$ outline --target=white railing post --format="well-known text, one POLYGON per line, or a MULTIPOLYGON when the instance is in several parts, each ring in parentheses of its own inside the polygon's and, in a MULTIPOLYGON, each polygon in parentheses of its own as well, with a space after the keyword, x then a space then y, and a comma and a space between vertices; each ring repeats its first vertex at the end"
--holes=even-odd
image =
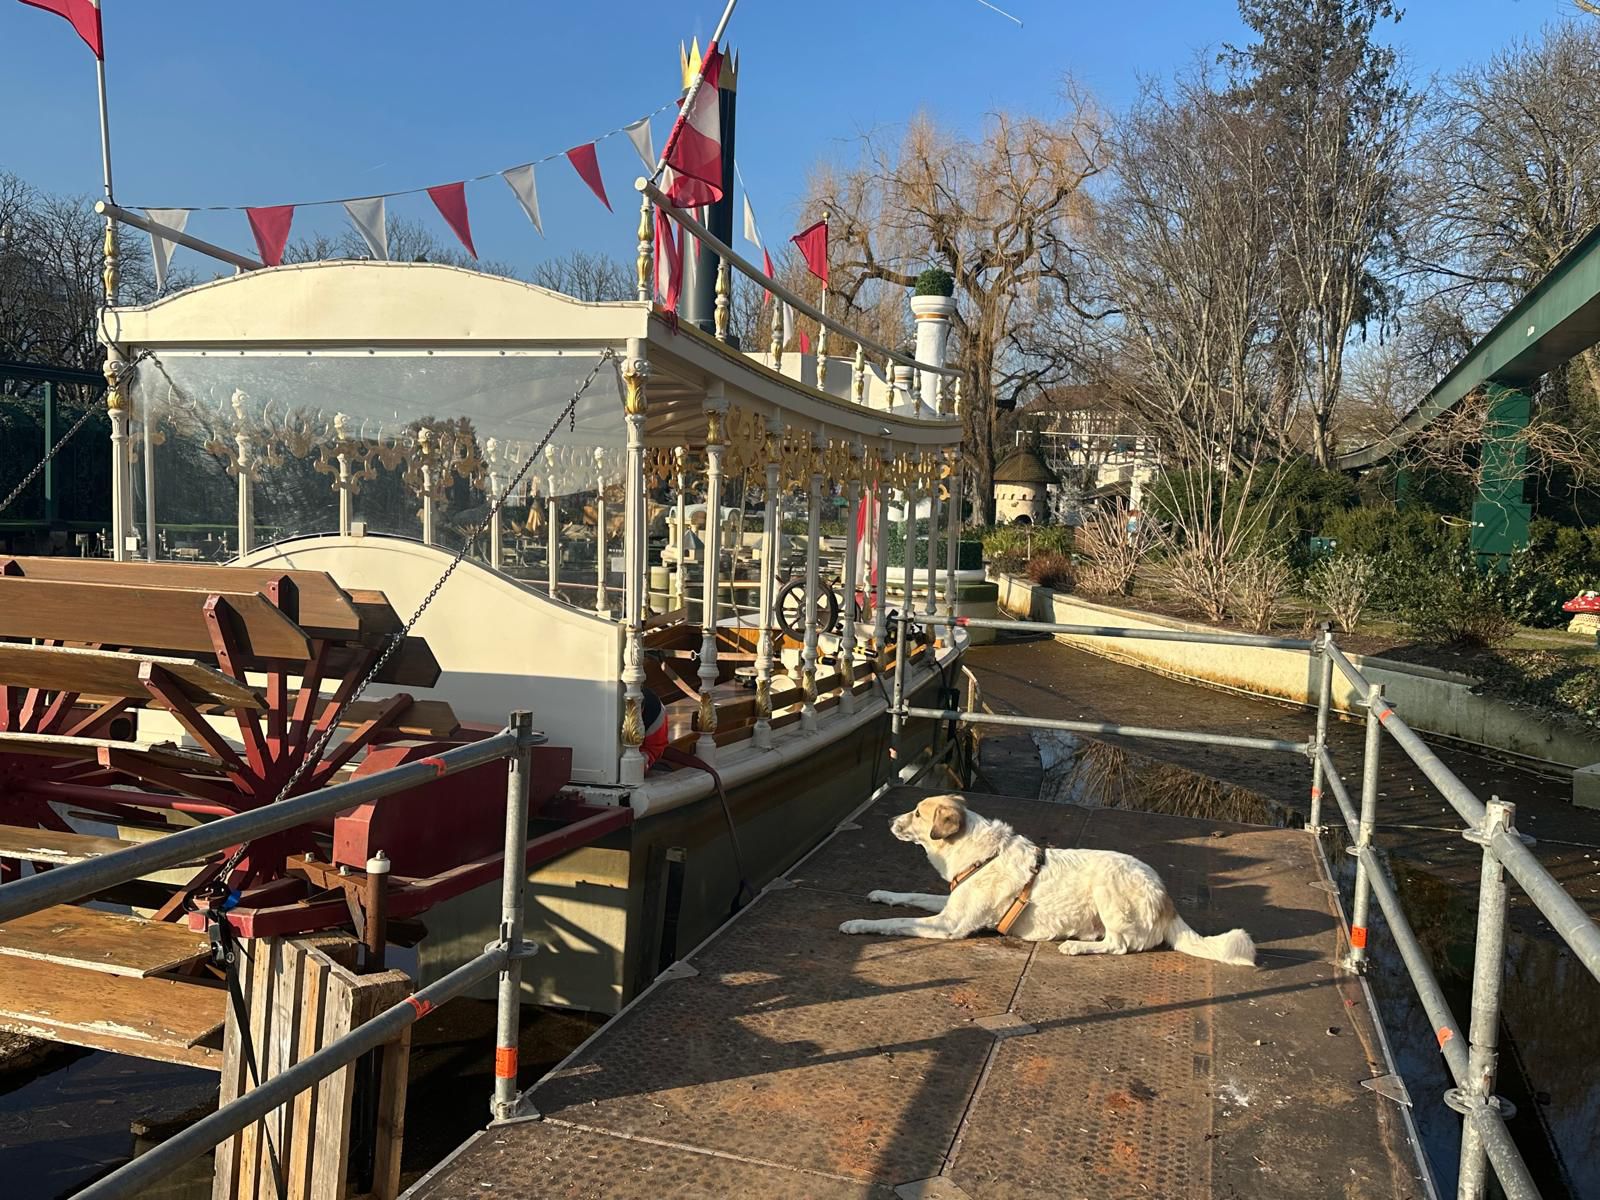
POLYGON ((247 398, 244 392, 236 389, 230 398, 235 417, 235 444, 237 460, 237 532, 240 558, 246 555, 253 549, 253 497, 252 476, 254 469, 253 441, 248 428, 247 398))
POLYGON ((915 517, 917 502, 917 480, 919 469, 917 462, 912 461, 904 479, 902 522, 903 559, 901 577, 903 596, 902 610, 908 614, 915 613, 914 599, 915 517))
POLYGON ((804 637, 801 657, 802 675, 802 730, 812 731, 817 727, 817 685, 818 637, 817 612, 819 593, 819 556, 822 468, 822 452, 826 443, 820 431, 812 435, 807 497, 808 501, 808 538, 806 563, 804 637))
POLYGON ((649 195, 641 192, 641 212, 638 230, 638 251, 636 263, 638 301, 649 304, 653 302, 653 206, 649 195))
POLYGON ((699 730, 696 753, 704 761, 713 762, 716 755, 717 714, 712 693, 719 679, 716 642, 718 586, 720 567, 720 517, 722 476, 725 445, 723 426, 727 406, 720 384, 713 384, 707 393, 707 425, 706 442, 707 466, 705 539, 703 544, 704 558, 702 565, 702 641, 698 675, 700 683, 698 716, 699 730))
POLYGON ((880 672, 884 667, 882 652, 887 644, 888 630, 887 603, 887 583, 889 563, 888 548, 889 525, 887 511, 888 500, 891 493, 887 479, 889 462, 886 458, 878 463, 878 476, 874 483, 875 508, 874 545, 873 559, 875 567, 872 641, 880 672))
POLYGON ((558 599, 560 551, 559 536, 559 502, 556 488, 555 457, 555 447, 547 445, 545 449, 546 467, 547 557, 548 593, 552 600, 558 599))
POLYGON ((774 609, 778 564, 782 539, 778 524, 778 496, 780 484, 782 421, 776 414, 767 421, 762 541, 761 546, 759 609, 760 628, 757 647, 756 721, 753 732, 753 742, 758 748, 767 749, 772 745, 771 714, 771 684, 773 668, 776 615, 774 609))
POLYGON ((626 623, 624 657, 621 679, 624 689, 624 710, 621 732, 622 751, 619 766, 619 779, 622 784, 643 783, 646 765, 641 748, 645 733, 642 712, 642 691, 645 679, 643 663, 642 634, 645 592, 647 587, 645 501, 645 429, 649 367, 644 339, 629 339, 627 356, 622 367, 626 390, 624 404, 627 440, 624 541, 624 618, 626 623))
POLYGON ((930 618, 936 615, 938 558, 937 550, 940 515, 941 510, 939 496, 939 473, 940 459, 936 456, 928 460, 927 481, 929 512, 927 531, 927 594, 924 607, 924 614, 930 618))
POLYGON ((959 548, 962 530, 962 470, 958 450, 957 457, 949 479, 949 511, 946 540, 945 615, 949 619, 954 619, 957 601, 957 573, 959 566, 959 548))
POLYGON ((855 712, 854 673, 854 659, 856 644, 857 549, 855 540, 862 504, 860 469, 865 451, 864 445, 857 439, 851 443, 848 475, 845 532, 845 553, 841 588, 842 624, 837 659, 841 688, 839 704, 841 712, 847 714, 855 712))
POLYGON ((673 588, 674 598, 673 609, 686 609, 688 604, 687 523, 687 498, 689 483, 688 470, 689 464, 688 449, 679 445, 674 452, 676 475, 676 515, 675 532, 677 561, 673 588))
POLYGON ((1348 963, 1350 970, 1361 972, 1366 969, 1371 884, 1365 860, 1359 852, 1371 846, 1376 817, 1382 735, 1382 721, 1389 711, 1382 684, 1371 684, 1366 695, 1367 709, 1361 802, 1356 848, 1357 866, 1351 916, 1351 946, 1348 963))
POLYGON ((596 528, 595 535, 596 587, 595 612, 599 617, 610 619, 607 584, 609 551, 607 541, 605 490, 606 485, 604 455, 604 449, 596 446, 594 453, 596 489, 596 528))

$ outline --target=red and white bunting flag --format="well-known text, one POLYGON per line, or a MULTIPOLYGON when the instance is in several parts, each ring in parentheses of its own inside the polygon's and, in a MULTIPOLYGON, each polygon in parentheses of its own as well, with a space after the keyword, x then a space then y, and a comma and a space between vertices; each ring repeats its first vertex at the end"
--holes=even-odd
MULTIPOLYGON (((166 274, 176 243, 152 233, 150 235, 155 285, 158 294, 164 291, 166 274)), ((191 209, 145 209, 145 214, 151 221, 180 233, 184 231, 191 209)))
POLYGON ((812 349, 810 339, 806 331, 803 328, 799 330, 799 349, 802 354, 809 354, 812 349))
POLYGON ((295 210, 293 204, 267 207, 245 208, 246 215, 263 263, 271 268, 281 265, 283 252, 287 242, 295 210))
POLYGON ((608 200, 598 165, 595 143, 588 143, 566 150, 566 156, 580 176, 609 211, 612 207, 608 200))
MULTIPOLYGON (((783 345, 786 346, 794 339, 795 323, 793 307, 786 303, 782 303, 782 327, 783 345)), ((803 331, 800 336, 804 337, 803 331)))
POLYGON ((56 14, 68 20, 98 59, 103 57, 103 42, 100 11, 97 0, 20 0, 25 4, 56 14))
POLYGON ((810 272, 826 286, 828 282, 828 225, 826 221, 819 221, 794 236, 790 239, 799 249, 810 272))
POLYGON ((746 240, 759 247, 763 245, 751 203, 747 192, 743 198, 743 236, 746 240))
MULTIPOLYGON (((775 278, 775 273, 773 264, 770 255, 767 250, 763 246, 763 264, 765 273, 769 279, 775 278)), ((762 307, 765 308, 766 304, 770 302, 772 295, 771 291, 764 290, 762 307)))
POLYGON ((343 205, 352 223, 363 238, 373 259, 384 260, 388 258, 385 196, 347 200, 343 205))
POLYGON ((471 233, 468 212, 465 198, 464 181, 427 188, 427 192, 444 219, 473 258, 477 257, 471 233))
POLYGON ((654 291, 662 306, 675 313, 680 299, 683 280, 683 251, 681 230, 658 206, 654 214, 654 291))
POLYGON ((650 117, 646 115, 624 129, 645 167, 647 171, 654 172, 656 160, 650 123, 650 117))
POLYGON ((519 203, 537 231, 543 236, 542 223, 537 193, 533 163, 502 171, 502 175, 517 197, 519 203))
POLYGON ((718 88, 722 55, 713 42, 708 48, 702 66, 702 82, 694 94, 692 107, 681 110, 669 137, 663 160, 662 190, 670 203, 679 208, 694 208, 719 202, 723 195, 722 148, 720 137, 720 102, 718 88))

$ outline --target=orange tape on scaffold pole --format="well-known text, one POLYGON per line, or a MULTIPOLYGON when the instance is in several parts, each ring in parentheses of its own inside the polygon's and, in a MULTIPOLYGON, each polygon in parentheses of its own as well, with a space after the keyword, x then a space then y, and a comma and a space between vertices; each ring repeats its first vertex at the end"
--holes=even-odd
POLYGON ((1367 928, 1359 926, 1351 926, 1350 940, 1352 947, 1365 949, 1367 943, 1367 928))
POLYGON ((416 761, 421 763, 433 766, 437 777, 444 777, 448 771, 448 766, 444 760, 437 756, 428 756, 416 761))
POLYGON ((1448 1041, 1454 1037, 1454 1032, 1449 1026, 1441 1026, 1436 1032, 1436 1037, 1441 1050, 1448 1041))
POLYGON ((432 1003, 414 996, 411 996, 407 998, 407 1003, 411 1005, 415 1011, 418 1019, 425 1017, 434 1007, 432 1003))
POLYGON ((497 1047, 495 1053, 495 1077, 501 1079, 515 1079, 518 1072, 518 1049, 514 1047, 497 1047))

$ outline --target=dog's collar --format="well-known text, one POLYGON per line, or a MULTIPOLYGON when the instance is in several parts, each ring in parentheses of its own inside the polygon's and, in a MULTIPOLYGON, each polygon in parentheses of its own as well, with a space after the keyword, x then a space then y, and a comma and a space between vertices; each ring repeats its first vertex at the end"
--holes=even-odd
POLYGON ((953 893, 956 888, 983 868, 993 862, 999 855, 994 854, 964 869, 951 878, 948 883, 949 889, 953 893))

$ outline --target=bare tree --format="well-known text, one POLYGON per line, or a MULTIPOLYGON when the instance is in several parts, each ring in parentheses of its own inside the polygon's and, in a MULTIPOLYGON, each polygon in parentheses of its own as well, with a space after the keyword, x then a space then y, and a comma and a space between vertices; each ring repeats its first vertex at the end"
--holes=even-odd
MULTIPOLYGON (((462 249, 446 242, 421 223, 400 217, 389 216, 386 223, 388 261, 437 263, 509 278, 520 278, 516 267, 502 261, 474 259, 462 249)), ((287 246, 284 253, 284 262, 302 262, 340 260, 364 260, 371 257, 370 251, 360 232, 347 225, 338 233, 319 231, 301 236, 287 246)))
POLYGON ((1271 253, 1280 273, 1274 293, 1274 360, 1281 424, 1288 425, 1288 405, 1298 396, 1308 421, 1311 449, 1320 466, 1332 464, 1334 411, 1341 397, 1346 351, 1354 328, 1391 315, 1399 296, 1381 274, 1397 260, 1405 154, 1416 104, 1399 73, 1396 51, 1373 40, 1376 24, 1399 16, 1390 0, 1240 0, 1241 15, 1258 40, 1228 53, 1234 93, 1247 110, 1262 119, 1271 179, 1257 200, 1271 216, 1275 235, 1271 253))
POLYGON ((595 302, 633 299, 636 293, 636 281, 633 269, 606 254, 592 254, 581 249, 576 249, 564 255, 543 261, 534 268, 531 277, 533 283, 581 300, 595 302))
POLYGON ((1000 405, 1052 378, 1061 362, 1033 354, 1033 314, 1076 301, 1074 282, 1084 271, 1076 238, 1090 207, 1085 185, 1104 168, 1101 124, 1085 96, 1069 88, 1063 114, 1055 119, 995 113, 981 137, 969 140, 940 129, 925 115, 914 121, 897 147, 869 136, 858 165, 845 171, 818 173, 811 189, 818 205, 831 211, 834 253, 832 285, 843 304, 858 314, 904 307, 903 293, 923 267, 940 264, 954 275, 958 305, 954 326, 967 399, 967 450, 976 497, 992 520, 992 485, 1000 405))

